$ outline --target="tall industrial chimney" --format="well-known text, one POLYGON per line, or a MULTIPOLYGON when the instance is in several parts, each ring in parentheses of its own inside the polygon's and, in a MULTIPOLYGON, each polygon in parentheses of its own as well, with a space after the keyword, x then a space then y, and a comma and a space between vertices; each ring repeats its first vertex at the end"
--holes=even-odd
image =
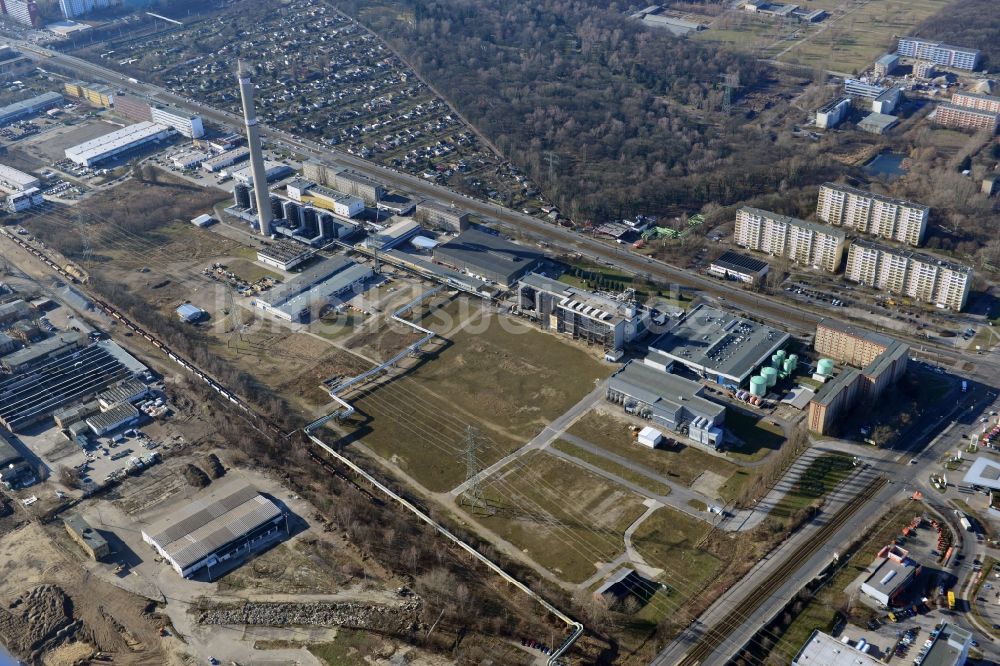
POLYGON ((241 59, 238 63, 238 77, 246 130, 247 139, 250 152, 252 179, 260 231, 264 235, 268 235, 273 217, 269 196, 266 173, 253 96, 253 90, 250 73, 241 59))

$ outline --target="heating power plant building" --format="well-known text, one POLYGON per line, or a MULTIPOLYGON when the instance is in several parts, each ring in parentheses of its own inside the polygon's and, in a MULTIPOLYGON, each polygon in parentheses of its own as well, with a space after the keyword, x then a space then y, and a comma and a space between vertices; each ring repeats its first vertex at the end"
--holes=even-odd
POLYGON ((542 253, 534 249, 513 243, 497 235, 470 228, 446 243, 436 246, 433 251, 433 257, 435 261, 487 281, 496 283, 506 288, 513 286, 519 279, 536 268, 543 257, 542 253))
POLYGON ((184 507, 142 530, 142 537, 183 578, 191 578, 205 570, 205 577, 210 580, 247 557, 285 537, 288 533, 286 514, 279 506, 242 480, 236 479, 210 489, 184 507))
POLYGON ((770 362, 773 354, 786 345, 790 337, 788 333, 729 313, 702 303, 691 310, 670 330, 650 344, 645 363, 666 372, 677 364, 700 377, 726 386, 739 387, 747 382, 756 369, 770 362))
POLYGON ((745 206, 737 210, 734 241, 739 246, 778 257, 784 257, 795 263, 831 272, 839 270, 845 246, 846 234, 841 230, 764 210, 745 206))
POLYGON ((692 441, 705 448, 718 449, 723 446, 724 440, 725 407, 703 397, 705 387, 699 383, 632 360, 609 378, 606 393, 607 400, 622 407, 626 412, 648 420, 655 425, 686 436, 692 441))
POLYGON ((835 226, 840 226, 913 246, 919 246, 923 241, 929 215, 929 208, 924 205, 872 193, 848 186, 831 183, 826 183, 821 186, 818 197, 817 216, 822 221, 835 226))
POLYGON ((348 294, 352 296, 363 288, 366 281, 374 275, 374 270, 369 266, 357 264, 341 255, 322 260, 286 282, 269 290, 253 299, 253 305, 279 319, 296 323, 308 322, 315 315, 338 298, 348 294))
POLYGON ((646 332, 650 321, 649 311, 634 301, 622 301, 577 288, 537 273, 529 273, 520 280, 518 287, 518 306, 521 314, 537 320, 543 328, 556 331, 576 339, 603 346, 607 351, 618 351, 646 332))

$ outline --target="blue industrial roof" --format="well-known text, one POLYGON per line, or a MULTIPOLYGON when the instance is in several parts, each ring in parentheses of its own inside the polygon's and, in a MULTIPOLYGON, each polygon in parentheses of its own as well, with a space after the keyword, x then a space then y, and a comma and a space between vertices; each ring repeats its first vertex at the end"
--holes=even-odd
POLYGON ((200 308, 190 304, 183 304, 175 310, 181 318, 188 320, 197 318, 201 316, 203 312, 200 308))

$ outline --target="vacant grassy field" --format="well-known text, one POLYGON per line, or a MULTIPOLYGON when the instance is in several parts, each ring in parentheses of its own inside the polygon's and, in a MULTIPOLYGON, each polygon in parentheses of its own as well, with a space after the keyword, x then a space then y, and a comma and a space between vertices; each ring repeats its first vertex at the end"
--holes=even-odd
POLYGON ((526 555, 568 582, 581 582, 593 574, 601 563, 612 560, 624 551, 624 530, 646 510, 639 497, 619 485, 544 452, 532 452, 484 483, 484 493, 497 510, 493 516, 478 518, 483 524, 523 550, 526 555))
POLYGON ((711 526, 668 507, 662 507, 645 520, 634 533, 632 540, 636 549, 649 565, 664 569, 660 579, 673 589, 666 606, 675 611, 684 607, 685 602, 695 596, 709 581, 713 580, 723 564, 719 559, 697 547, 707 533, 711 530, 711 526))
POLYGON ((853 0, 812 0, 805 7, 809 10, 826 9, 831 15, 819 24, 784 24, 780 20, 746 14, 741 10, 733 10, 715 21, 713 28, 694 34, 697 39, 807 67, 820 67, 827 70, 850 73, 868 68, 878 56, 894 49, 896 36, 908 34, 912 28, 947 5, 951 0, 853 0))
POLYGON ((265 277, 274 280, 285 280, 284 276, 277 272, 264 267, 252 261, 244 259, 235 259, 227 261, 226 265, 228 269, 245 281, 252 283, 265 277))
POLYGON ((762 458, 772 451, 779 449, 786 440, 780 427, 772 423, 766 418, 759 418, 753 415, 734 409, 727 409, 725 427, 729 434, 741 440, 739 444, 732 447, 728 453, 738 460, 752 462, 762 458))
POLYGON ((590 411, 568 429, 569 433, 618 455, 642 465, 674 482, 688 486, 707 469, 728 479, 720 490, 720 494, 725 493, 722 499, 729 499, 735 489, 730 483, 739 470, 738 466, 724 459, 701 451, 693 447, 678 445, 663 449, 651 450, 635 443, 628 429, 629 422, 604 411, 590 411))
POLYGON ((784 496, 769 515, 777 517, 788 517, 803 509, 824 496, 849 475, 854 468, 851 456, 836 454, 818 456, 809 466, 796 483, 793 489, 784 496))
POLYGON ((493 316, 488 326, 470 326, 455 334, 449 347, 405 376, 357 400, 355 406, 372 419, 361 441, 385 459, 390 459, 431 490, 444 492, 459 484, 465 478, 464 442, 466 425, 474 425, 480 432, 479 462, 485 467, 522 445, 593 389, 595 380, 607 374, 609 369, 585 352, 554 337, 528 327, 515 320, 493 316))
POLYGON ((655 494, 666 495, 670 493, 670 486, 656 481, 645 475, 636 472, 628 467, 593 453, 564 440, 557 440, 553 446, 560 451, 567 453, 574 457, 637 485, 655 494))

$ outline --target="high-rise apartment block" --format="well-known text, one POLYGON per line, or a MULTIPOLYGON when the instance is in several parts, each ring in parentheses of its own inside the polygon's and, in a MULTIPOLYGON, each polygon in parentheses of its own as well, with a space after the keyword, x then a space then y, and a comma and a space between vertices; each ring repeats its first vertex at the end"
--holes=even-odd
POLYGON ((916 246, 922 243, 929 215, 929 208, 923 205, 880 195, 843 185, 826 183, 820 188, 817 209, 817 215, 820 220, 836 226, 843 226, 857 231, 916 246))
POLYGON ((897 53, 902 56, 928 61, 938 65, 971 71, 977 66, 980 55, 978 50, 947 45, 932 41, 911 37, 901 37, 898 42, 897 53))
POLYGON ((734 242, 746 248, 789 259, 796 263, 833 272, 838 270, 842 259, 846 237, 844 232, 826 226, 771 212, 744 206, 737 211, 734 242))
POLYGON ((863 240, 856 240, 850 246, 845 274, 847 280, 923 302, 933 303, 939 307, 959 311, 965 307, 973 276, 972 268, 926 254, 891 247, 863 240))
POLYGON ((983 130, 994 134, 1000 126, 1000 113, 961 106, 951 103, 942 103, 935 109, 934 121, 940 125, 962 129, 969 129, 978 131, 983 130))
POLYGON ((952 95, 951 103, 955 105, 995 113, 1000 113, 1000 97, 987 95, 973 92, 957 92, 952 95))

